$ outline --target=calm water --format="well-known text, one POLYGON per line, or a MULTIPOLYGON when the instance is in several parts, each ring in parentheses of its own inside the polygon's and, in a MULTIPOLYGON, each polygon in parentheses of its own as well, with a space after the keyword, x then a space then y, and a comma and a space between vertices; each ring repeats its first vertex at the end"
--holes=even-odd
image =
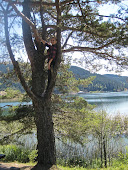
POLYGON ((26 104, 30 104, 33 102, 22 102, 16 101, 12 99, 0 99, 0 107, 3 107, 14 106, 26 104))
MULTIPOLYGON (((123 115, 127 115, 128 113, 128 91, 126 92, 121 92, 97 93, 90 94, 88 93, 79 93, 78 95, 84 98, 88 101, 88 103, 92 104, 97 105, 96 110, 103 109, 104 109, 109 113, 113 115, 113 114, 117 114, 119 112, 123 115)), ((28 137, 28 136, 23 137, 19 138, 21 139, 19 140, 26 144, 24 145, 27 147, 31 147, 29 148, 36 146, 37 141, 36 140, 36 136, 34 132, 32 135, 28 137)), ((0 100, 0 107, 8 107, 8 105, 12 105, 15 106, 19 104, 27 104, 26 102, 22 103, 11 100, 0 100)), ((119 139, 119 143, 116 143, 116 147, 120 146, 121 148, 125 149, 125 146, 128 146, 128 139, 123 137, 121 139, 121 144, 119 139)), ((62 145, 57 144, 57 148, 62 152, 66 151, 65 150, 65 144, 63 149, 62 145)), ((93 146, 89 147, 88 145, 88 149, 91 149, 92 147, 93 146)), ((83 147, 82 149, 82 154, 83 152, 83 147)), ((30 104, 31 104, 31 102, 27 103, 30 104)), ((80 151, 80 148, 77 149, 80 151)), ((87 148, 84 149, 87 150, 87 148)), ((92 152, 93 151, 89 152, 92 153, 92 152)), ((90 142, 89 143, 90 145, 90 142)), ((114 147, 115 149, 115 146, 114 147)))
MULTIPOLYGON (((124 91, 126 92, 115 92, 99 93, 79 93, 78 95, 86 99, 88 103, 92 104, 97 105, 96 110, 100 110, 102 109, 106 110, 109 114, 116 114, 118 113, 126 115, 128 114, 128 91, 124 91)), ((26 103, 21 103, 16 101, 10 100, 0 100, 0 107, 5 107, 9 105, 11 105, 15 106, 19 104, 28 104, 26 103)), ((31 104, 31 102, 27 103, 30 104, 31 104)))
POLYGON ((121 114, 128 115, 128 91, 124 91, 126 92, 115 92, 99 93, 91 93, 93 94, 85 93, 79 93, 79 97, 80 96, 86 99, 87 102, 88 100, 88 103, 97 105, 96 110, 106 110, 107 113, 111 114, 115 114, 119 113, 121 114))

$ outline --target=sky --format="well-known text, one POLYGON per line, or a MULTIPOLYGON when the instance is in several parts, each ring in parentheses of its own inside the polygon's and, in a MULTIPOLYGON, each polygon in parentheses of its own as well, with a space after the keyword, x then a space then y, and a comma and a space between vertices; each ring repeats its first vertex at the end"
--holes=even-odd
MULTIPOLYGON (((107 70, 103 68, 98 71, 97 71, 90 67, 91 68, 87 68, 86 65, 87 64, 82 63, 84 64, 79 63, 81 64, 77 64, 72 62, 72 65, 78 66, 90 71, 90 72, 94 73, 92 72, 95 72, 99 74, 117 74, 123 76, 128 76, 128 71, 126 70, 122 71, 124 72, 109 71, 107 71, 107 70)), ((119 6, 115 4, 110 4, 108 3, 107 5, 101 4, 99 8, 99 13, 103 15, 108 15, 116 13, 119 8, 119 6)), ((98 60, 96 64, 98 63, 99 64, 104 65, 102 64, 107 64, 107 61, 103 60, 98 60)), ((121 4, 123 5, 127 5, 128 7, 128 0, 123 0, 121 4)), ((80 56, 80 54, 78 53, 74 53, 73 56, 73 58, 77 58, 75 57, 80 56)), ((108 68, 108 70, 112 69, 110 68, 108 68)))
MULTIPOLYGON (((104 15, 108 15, 116 12, 119 8, 120 7, 114 4, 107 4, 109 5, 104 5, 100 8, 99 12, 104 15)), ((117 72, 119 73, 117 73, 114 71, 109 72, 104 70, 104 69, 101 70, 97 73, 102 74, 109 74, 107 73, 112 74, 118 74, 124 76, 128 76, 128 71, 126 70, 125 70, 121 73, 117 72)), ((123 5, 127 5, 128 7, 128 0, 124 0, 121 4, 123 5)))
MULTIPOLYGON (((121 73, 117 73, 114 71, 107 71, 103 68, 98 71, 97 72, 95 68, 95 70, 91 67, 88 66, 87 68, 87 65, 84 61, 82 64, 82 61, 79 65, 77 62, 77 64, 72 61, 71 65, 72 63, 72 65, 76 65, 90 71, 91 72, 95 72, 101 74, 119 74, 123 76, 128 76, 128 71, 126 70, 125 70, 121 73)), ((115 12, 117 11, 119 7, 118 6, 114 4, 109 4, 109 2, 106 6, 106 4, 101 4, 99 7, 99 13, 103 15, 109 15, 113 13, 117 13, 115 12)), ((76 52, 73 54, 72 55, 74 59, 79 57, 80 59, 81 55, 81 54, 77 52, 76 52)), ((107 61, 101 60, 99 62, 99 59, 95 65, 97 65, 98 62, 98 64, 100 63, 102 65, 107 63, 107 61)), ((128 5, 128 0, 125 0, 120 4, 124 5, 128 5)), ((24 55, 21 50, 21 55, 24 56, 24 55)), ((98 69, 97 70, 101 67, 100 66, 96 68, 98 69)), ((24 61, 26 58, 27 57, 24 57, 24 61)), ((18 30, 19 32, 19 29, 18 30)))

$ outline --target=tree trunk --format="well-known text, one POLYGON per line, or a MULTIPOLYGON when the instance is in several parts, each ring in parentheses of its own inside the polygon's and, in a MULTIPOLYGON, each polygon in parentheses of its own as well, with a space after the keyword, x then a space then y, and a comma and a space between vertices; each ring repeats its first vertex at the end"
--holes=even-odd
POLYGON ((44 99, 40 99, 37 101, 33 101, 33 105, 35 110, 35 120, 37 128, 37 133, 38 147, 37 145, 38 153, 38 162, 36 166, 32 169, 37 169, 46 170, 50 169, 52 166, 56 164, 56 160, 55 143, 54 131, 53 127, 52 114, 50 110, 50 103, 51 103, 50 99, 48 100, 44 99))
MULTIPOLYGON (((61 33, 59 28, 57 32, 59 45, 57 44, 59 48, 53 76, 50 85, 46 87, 46 72, 44 68, 45 61, 46 57, 44 55, 44 48, 42 48, 40 42, 37 42, 39 48, 35 48, 35 45, 32 39, 32 34, 30 26, 23 20, 22 25, 24 42, 25 46, 31 66, 32 73, 32 77, 31 90, 28 86, 22 74, 19 66, 17 61, 16 61, 12 51, 9 39, 8 24, 7 16, 5 13, 5 27, 6 41, 11 60, 13 64, 17 74, 18 75, 22 85, 29 96, 32 100, 35 113, 35 121, 37 128, 37 134, 38 148, 37 146, 38 152, 38 161, 37 165, 32 169, 41 170, 58 169, 55 167, 54 169, 53 165, 56 165, 56 160, 55 143, 55 139, 53 126, 52 113, 50 109, 51 107, 51 97, 52 91, 55 85, 56 78, 57 72, 61 59, 61 42, 59 39, 61 39, 61 33), (44 97, 41 95, 44 94, 44 97)), ((30 0, 24 0, 23 7, 23 12, 26 17, 30 18, 30 10, 28 2, 30 2, 30 0)), ((58 7, 58 12, 59 10, 59 5, 58 7)))
POLYGON ((100 141, 101 139, 100 144, 100 152, 101 164, 101 169, 103 166, 103 155, 102 142, 102 132, 101 134, 101 138, 100 141))
POLYGON ((103 137, 103 143, 104 155, 104 160, 105 168, 107 168, 107 154, 106 147, 107 147, 106 144, 107 146, 105 139, 105 137, 103 137))

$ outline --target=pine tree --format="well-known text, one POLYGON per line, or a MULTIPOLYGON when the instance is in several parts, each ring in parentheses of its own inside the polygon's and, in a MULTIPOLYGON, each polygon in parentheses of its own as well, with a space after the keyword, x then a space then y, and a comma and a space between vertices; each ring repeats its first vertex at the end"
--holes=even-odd
MULTIPOLYGON (((86 63, 88 59, 88 55, 91 63, 96 58, 102 58, 112 60, 119 65, 127 65, 127 59, 122 53, 116 54, 114 52, 114 48, 120 51, 121 47, 127 47, 127 34, 126 36, 127 28, 127 24, 126 11, 121 12, 116 15, 112 16, 106 16, 111 19, 116 17, 117 21, 112 23, 108 21, 106 23, 102 18, 105 16, 100 16, 97 9, 98 5, 100 5, 100 1, 91 1, 87 0, 83 1, 77 0, 78 1, 70 0, 61 1, 59 0, 40 1, 24 0, 22 1, 18 0, 14 1, 10 0, 3 0, 0 6, 0 13, 3 18, 4 27, 6 40, 6 44, 10 58, 13 64, 16 73, 23 87, 32 101, 35 113, 35 121, 37 128, 38 150, 38 163, 33 169, 50 169, 56 162, 55 141, 53 124, 51 106, 51 98, 53 89, 55 85, 57 73, 60 63, 62 59, 62 53, 65 54, 65 53, 77 51, 86 53, 86 63), (27 53, 26 58, 28 58, 31 66, 31 80, 32 88, 30 88, 25 80, 24 75, 24 70, 22 73, 19 64, 15 57, 15 49, 13 49, 14 41, 19 46, 18 40, 16 34, 11 32, 13 27, 15 27, 14 23, 16 15, 22 17, 22 29, 24 46, 27 53), (52 78, 49 85, 47 84, 45 64, 46 60, 45 51, 45 46, 42 47, 40 43, 41 39, 48 40, 49 36, 53 34, 57 33, 57 44, 58 52, 56 61, 54 69, 52 74, 52 78), (71 38, 73 42, 73 45, 68 43, 71 38), (62 45, 61 37, 63 37, 64 41, 62 45), (23 13, 19 11, 23 8, 23 13), (16 7, 19 3, 20 8, 16 7), (42 92, 45 95, 41 96, 42 92)), ((110 0, 110 2, 115 3, 120 2, 119 0, 110 0)), ((108 0, 102 1, 107 4, 108 0)))

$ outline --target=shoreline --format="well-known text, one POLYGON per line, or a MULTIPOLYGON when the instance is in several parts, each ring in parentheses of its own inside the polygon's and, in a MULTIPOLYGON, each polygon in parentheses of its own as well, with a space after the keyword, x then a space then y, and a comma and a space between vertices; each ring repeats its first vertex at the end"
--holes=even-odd
POLYGON ((1 97, 0 102, 1 103, 10 101, 15 102, 20 102, 21 100, 21 98, 8 98, 4 99, 6 98, 2 99, 1 97))
POLYGON ((97 93, 117 93, 124 92, 128 92, 128 90, 124 90, 126 91, 88 91, 90 92, 82 91, 76 92, 76 94, 87 94, 90 93, 88 94, 97 93))

